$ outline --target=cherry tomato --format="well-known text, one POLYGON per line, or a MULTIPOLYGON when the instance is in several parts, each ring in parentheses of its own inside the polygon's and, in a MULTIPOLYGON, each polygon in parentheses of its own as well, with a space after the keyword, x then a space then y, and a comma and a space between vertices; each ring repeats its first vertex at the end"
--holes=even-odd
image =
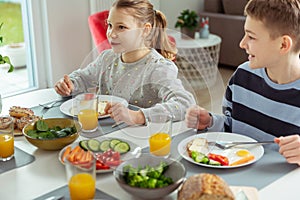
POLYGON ((229 165, 229 161, 227 157, 225 156, 220 155, 211 153, 209 153, 208 156, 208 158, 221 163, 222 166, 227 166, 229 165))

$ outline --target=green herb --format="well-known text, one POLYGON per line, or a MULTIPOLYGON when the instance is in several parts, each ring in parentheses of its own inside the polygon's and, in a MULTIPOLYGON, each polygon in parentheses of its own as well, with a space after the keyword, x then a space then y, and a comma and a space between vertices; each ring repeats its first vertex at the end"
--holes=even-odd
POLYGON ((49 128, 47 124, 46 124, 44 120, 38 120, 34 127, 37 129, 29 130, 27 133, 27 135, 33 138, 40 139, 50 139, 66 137, 67 136, 73 134, 77 132, 77 130, 75 126, 62 128, 60 126, 56 126, 52 128, 49 128))
POLYGON ((38 131, 47 131, 48 130, 48 126, 45 122, 44 120, 38 120, 36 123, 36 127, 38 131))

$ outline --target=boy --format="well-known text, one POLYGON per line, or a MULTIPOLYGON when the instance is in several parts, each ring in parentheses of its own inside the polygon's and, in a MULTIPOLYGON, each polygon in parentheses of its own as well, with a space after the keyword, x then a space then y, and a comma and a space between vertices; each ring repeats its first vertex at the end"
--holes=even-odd
POLYGON ((187 110, 186 119, 187 126, 191 128, 196 128, 201 130, 206 128, 210 131, 223 131, 237 133, 249 136, 257 140, 273 139, 279 146, 279 151, 286 159, 288 163, 296 163, 300 165, 300 64, 299 56, 300 50, 300 0, 250 0, 245 8, 246 19, 244 28, 246 33, 240 43, 240 47, 246 50, 249 61, 239 66, 231 78, 223 100, 223 115, 210 114, 208 111, 198 106, 192 106, 187 110))

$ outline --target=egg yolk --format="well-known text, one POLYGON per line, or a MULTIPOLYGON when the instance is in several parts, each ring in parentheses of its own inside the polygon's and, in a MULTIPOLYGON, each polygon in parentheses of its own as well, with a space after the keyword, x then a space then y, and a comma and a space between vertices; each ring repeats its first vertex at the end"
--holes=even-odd
POLYGON ((244 157, 250 154, 251 153, 247 150, 241 149, 243 150, 238 150, 236 153, 237 156, 244 157))

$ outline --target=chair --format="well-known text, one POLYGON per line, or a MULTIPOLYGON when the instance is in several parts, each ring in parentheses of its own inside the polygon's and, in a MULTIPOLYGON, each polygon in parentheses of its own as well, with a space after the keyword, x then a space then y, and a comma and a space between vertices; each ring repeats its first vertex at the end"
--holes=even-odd
MULTIPOLYGON (((93 38, 94 42, 98 49, 98 51, 99 53, 106 49, 110 49, 111 47, 107 39, 106 34, 107 26, 108 28, 106 21, 108 17, 109 13, 109 11, 107 10, 103 10, 105 11, 98 12, 89 16, 88 20, 89 28, 93 38)), ((170 41, 175 45, 176 45, 175 37, 168 35, 170 41)))
POLYGON ((89 28, 93 38, 94 42, 98 49, 98 51, 99 53, 106 49, 110 49, 111 47, 107 39, 106 35, 107 25, 106 21, 108 17, 109 12, 108 10, 104 10, 104 11, 93 14, 89 16, 88 20, 89 28))

